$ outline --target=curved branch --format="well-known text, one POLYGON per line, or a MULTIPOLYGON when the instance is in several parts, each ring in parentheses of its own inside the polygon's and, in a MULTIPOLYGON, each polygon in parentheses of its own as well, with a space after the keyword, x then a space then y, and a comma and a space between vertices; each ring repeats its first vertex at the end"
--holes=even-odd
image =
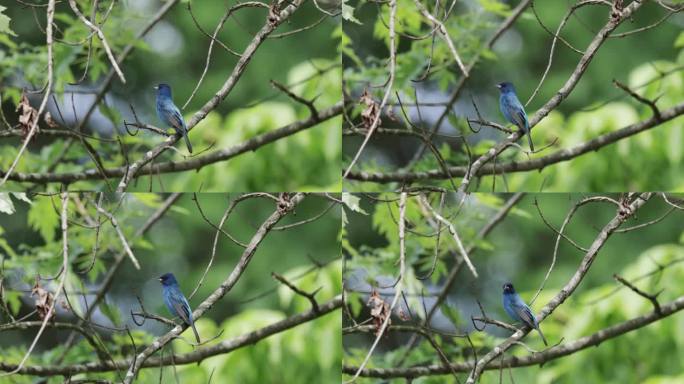
MULTIPOLYGON (((196 363, 213 356, 224 354, 255 343, 268 337, 321 317, 341 307, 343 298, 339 295, 329 301, 319 306, 319 313, 311 310, 293 316, 246 334, 181 355, 166 355, 162 358, 155 357, 148 359, 142 364, 142 368, 156 368, 163 366, 178 365, 196 363)), ((106 372, 121 369, 125 369, 132 363, 131 359, 114 361, 107 361, 96 363, 86 363, 82 364, 45 366, 46 365, 25 366, 17 372, 19 374, 41 376, 72 375, 89 372, 106 372)), ((0 370, 11 370, 16 369, 16 365, 0 362, 0 370)))
MULTIPOLYGON (((224 295, 228 293, 237 282, 251 260, 259 245, 270 231, 283 217, 291 212, 304 198, 304 194, 297 194, 291 197, 284 193, 274 212, 261 225, 252 238, 237 264, 228 277, 209 297, 197 307, 193 313, 193 318, 198 319, 220 300, 224 295)), ((175 327, 170 331, 157 339, 135 357, 129 367, 124 380, 124 384, 131 384, 145 361, 153 354, 181 334, 188 326, 186 323, 175 327)))
MULTIPOLYGON (((288 19, 291 14, 298 9, 305 0, 295 0, 281 11, 278 8, 278 3, 274 3, 265 24, 245 49, 230 75, 221 88, 187 123, 187 131, 191 130, 225 99, 237 83, 258 48, 275 29, 283 22, 288 19)), ((168 148, 174 145, 182 136, 175 135, 168 138, 144 154, 142 158, 130 164, 127 170, 123 175, 117 187, 117 192, 123 192, 142 167, 156 158, 168 148)))
MULTIPOLYGON (((571 148, 559 150, 552 154, 537 158, 519 162, 511 162, 500 164, 485 164, 477 170, 474 176, 492 175, 501 173, 522 172, 539 169, 554 164, 570 160, 586 153, 594 151, 628 137, 656 127, 662 123, 677 118, 684 113, 684 102, 661 112, 661 120, 654 116, 648 119, 600 136, 571 148)), ((412 182, 420 180, 437 179, 445 179, 449 176, 441 169, 436 169, 422 172, 390 172, 386 173, 376 172, 353 172, 348 175, 349 179, 382 183, 395 182, 412 182)), ((468 171, 466 166, 455 166, 447 168, 452 176, 465 176, 468 171)), ((516 138, 519 133, 515 132, 516 138)))
MULTIPOLYGON (((172 161, 162 162, 142 167, 138 172, 137 176, 148 175, 157 175, 163 173, 170 173, 202 168, 203 166, 227 160, 247 152, 254 151, 263 146, 299 132, 314 127, 321 122, 328 120, 342 113, 343 107, 343 102, 339 102, 328 109, 319 112, 317 116, 310 117, 305 120, 295 122, 269 132, 256 136, 236 145, 188 160, 176 162, 172 161)), ((55 182, 66 183, 72 183, 77 181, 102 179, 103 175, 96 169, 89 169, 81 172, 47 173, 12 173, 8 179, 20 182, 43 183, 55 182)), ((121 177, 125 175, 128 167, 123 167, 104 169, 104 175, 111 177, 121 177)), ((0 171, 0 175, 4 175, 4 172, 0 171)))
MULTIPOLYGON (((550 361, 570 355, 587 348, 599 345, 603 342, 620 336, 624 334, 644 327, 684 309, 684 295, 672 302, 662 306, 662 315, 654 311, 649 313, 601 330, 593 334, 559 346, 550 348, 542 352, 532 354, 522 357, 512 357, 506 358, 499 362, 491 362, 484 367, 485 370, 496 370, 507 367, 523 367, 543 364, 550 361)), ((473 363, 453 363, 450 368, 440 365, 434 365, 405 368, 376 368, 366 369, 361 372, 361 376, 381 378, 413 378, 431 375, 443 375, 450 374, 452 370, 459 372, 467 372, 473 369, 473 363)), ((343 367, 343 373, 350 374, 355 371, 356 367, 346 366, 343 367)))
MULTIPOLYGON (((620 227, 626 220, 634 215, 651 197, 653 193, 644 193, 635 197, 634 201, 630 204, 625 203, 623 207, 618 208, 615 216, 600 232, 597 236, 582 260, 578 268, 571 278, 552 300, 542 309, 538 317, 539 322, 543 321, 550 314, 571 295, 579 285, 591 266, 600 251, 614 231, 620 227)), ((521 340, 531 329, 527 327, 515 333, 484 356, 476 363, 466 383, 469 384, 476 382, 483 371, 484 367, 490 363, 496 358, 517 342, 521 340)))

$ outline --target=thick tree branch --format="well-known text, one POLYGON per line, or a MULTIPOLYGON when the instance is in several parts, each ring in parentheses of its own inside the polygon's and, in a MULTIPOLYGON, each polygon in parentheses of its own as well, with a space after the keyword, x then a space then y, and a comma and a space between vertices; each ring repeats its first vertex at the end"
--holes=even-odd
MULTIPOLYGON (((197 307, 193 313, 193 318, 198 319, 232 289, 242 275, 259 245, 274 226, 285 216, 294 210, 294 209, 304 198, 304 194, 297 194, 293 196, 283 194, 280 201, 277 205, 276 209, 261 225, 252 238, 237 264, 226 280, 203 302, 197 307)), ((188 327, 185 323, 174 328, 164 335, 158 338, 150 345, 137 355, 129 367, 124 380, 124 384, 131 384, 145 361, 153 354, 178 336, 188 327)))
MULTIPOLYGON (((98 289, 92 302, 90 302, 85 313, 82 317, 88 320, 98 307, 99 303, 103 300, 110 287, 120 266, 126 258, 127 252, 123 250, 116 255, 112 264, 108 269, 107 273, 100 284, 100 288, 98 289)), ((175 202, 180 198, 181 194, 175 193, 169 196, 161 205, 135 233, 131 240, 134 241, 148 232, 150 228, 160 220, 168 211, 175 202)), ((65 343, 67 351, 70 348, 75 340, 75 333, 72 332, 65 343)), ((80 319, 77 326, 83 326, 86 322, 80 319)), ((58 360, 60 363, 66 354, 64 354, 58 360)))
MULTIPOLYGON (((328 120, 341 114, 343 109, 343 102, 339 102, 329 108, 319 112, 318 116, 312 117, 286 125, 275 130, 254 137, 228 148, 212 152, 206 155, 196 157, 188 160, 175 162, 173 161, 163 162, 145 166, 139 170, 138 175, 154 175, 191 170, 198 170, 204 166, 230 159, 247 152, 254 151, 263 146, 304 130, 315 127, 318 123, 328 120)), ((8 179, 20 182, 43 183, 55 182, 66 183, 72 183, 77 181, 101 179, 103 175, 96 169, 90 169, 80 172, 50 173, 12 173, 8 179)), ((123 166, 116 168, 104 169, 104 175, 111 177, 123 177, 126 173, 127 167, 123 166)), ((1 170, 0 175, 4 174, 1 170)))
MULTIPOLYGON (((628 332, 642 328, 684 309, 684 295, 672 302, 662 306, 662 315, 654 311, 649 313, 601 330, 591 335, 554 347, 522 357, 510 357, 497 362, 491 361, 483 368, 487 370, 496 370, 508 367, 523 367, 543 364, 550 361, 567 356, 588 348, 597 346, 606 341, 620 336, 628 332)), ((462 363, 453 363, 450 368, 439 365, 434 365, 406 368, 374 368, 364 369, 360 376, 382 378, 405 378, 409 379, 431 375, 443 375, 450 374, 452 369, 458 372, 467 372, 473 370, 473 364, 468 362, 462 363)), ((357 367, 343 366, 343 373, 350 374, 355 371, 357 367)))
MULTIPOLYGON (((486 50, 490 50, 498 40, 508 29, 512 27, 515 22, 530 4, 532 0, 523 0, 518 4, 509 17, 504 20, 485 44, 486 50)), ((434 135, 436 135, 444 121, 451 112, 452 107, 456 102, 461 93, 466 81, 471 77, 465 76, 461 76, 454 88, 446 104, 442 113, 437 120, 427 138, 430 141, 434 135)), ((427 144, 422 144, 411 160, 407 169, 414 165, 420 159, 427 148, 427 144)), ((467 72, 470 72, 478 62, 485 49, 482 49, 466 66, 467 72)))
MULTIPOLYGON (((659 126, 663 122, 675 119, 684 114, 684 102, 661 112, 661 120, 654 116, 648 119, 600 136, 571 148, 561 149, 549 155, 520 162, 511 162, 500 164, 484 164, 476 170, 475 176, 491 175, 504 173, 519 172, 541 169, 550 165, 570 160, 586 153, 598 150, 608 145, 615 143, 620 140, 659 126)), ((440 168, 423 172, 353 172, 348 175, 348 179, 381 183, 398 182, 413 182, 421 180, 440 179, 445 179, 449 176, 440 168)), ((466 166, 455 166, 447 168, 452 176, 465 176, 468 171, 466 166)), ((506 140, 507 145, 511 144, 506 140)), ((514 135, 518 135, 517 131, 514 135)))
MULTIPOLYGON (((162 358, 154 357, 147 359, 141 368, 157 368, 161 366, 179 365, 195 363, 214 356, 225 354, 243 347, 254 344, 268 337, 316 319, 336 310, 342 306, 342 297, 339 295, 331 300, 320 305, 319 312, 312 310, 293 316, 246 334, 181 355, 166 355, 162 358)), ((80 364, 47 366, 45 365, 25 366, 16 372, 19 374, 41 376, 72 375, 89 372, 105 372, 128 368, 132 361, 131 359, 80 364)), ((16 369, 16 365, 0 362, 0 370, 8 371, 16 369)))
MULTIPOLYGON (((187 123, 187 130, 191 130, 226 98, 238 81, 257 50, 266 39, 277 27, 291 16, 305 0, 294 0, 281 11, 277 9, 279 3, 273 3, 272 6, 276 16, 272 18, 270 11, 266 22, 259 32, 256 34, 250 43, 245 49, 230 75, 221 88, 187 123)), ((117 192, 123 192, 127 187, 129 183, 141 169, 145 165, 157 157, 168 148, 176 143, 181 137, 176 135, 168 138, 144 154, 142 158, 132 163, 122 177, 117 187, 117 192)))
MULTIPOLYGON (((632 203, 618 208, 615 216, 599 233, 585 255, 577 270, 568 282, 559 292, 542 310, 537 318, 540 323, 571 295, 578 286, 588 271, 591 265, 604 245, 613 232, 629 218, 633 216, 651 197, 652 193, 646 193, 636 196, 632 203)), ((521 340, 530 330, 528 326, 526 328, 515 333, 484 356, 476 363, 466 383, 471 384, 476 382, 483 371, 484 367, 517 342, 521 340)))

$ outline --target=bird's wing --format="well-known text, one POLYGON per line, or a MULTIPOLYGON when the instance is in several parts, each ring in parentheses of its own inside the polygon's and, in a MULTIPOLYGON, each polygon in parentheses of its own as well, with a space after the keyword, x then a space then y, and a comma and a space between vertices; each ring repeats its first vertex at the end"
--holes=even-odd
POLYGON ((531 310, 525 303, 521 303, 514 304, 515 310, 518 315, 523 322, 530 327, 536 328, 536 320, 534 315, 531 310))
POLYGON ((179 110, 173 105, 164 107, 164 113, 168 120, 169 124, 179 131, 185 131, 185 124, 181 114, 179 110))
POLYGON ((184 297, 176 297, 173 301, 173 305, 175 310, 178 315, 186 324, 191 325, 193 320, 191 320, 192 314, 189 305, 184 297))
POLYGON ((511 117, 514 123, 521 129, 525 132, 527 132, 528 128, 527 129, 528 125, 527 120, 524 110, 520 108, 516 108, 514 112, 515 113, 512 113, 511 117))

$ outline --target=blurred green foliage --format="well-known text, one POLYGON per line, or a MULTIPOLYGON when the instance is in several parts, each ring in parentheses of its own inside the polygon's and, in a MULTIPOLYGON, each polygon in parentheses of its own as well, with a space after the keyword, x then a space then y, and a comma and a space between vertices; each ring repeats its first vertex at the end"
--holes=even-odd
MULTIPOLYGON (((162 139, 158 135, 145 131, 130 136, 124 128, 123 121, 134 122, 129 103, 134 106, 141 121, 164 128, 156 117, 153 85, 162 82, 172 84, 175 102, 187 120, 215 95, 231 73, 239 58, 215 44, 206 77, 186 108, 182 108, 191 95, 205 68, 210 39, 198 29, 188 9, 189 2, 178 3, 141 41, 134 38, 163 4, 156 1, 117 2, 105 20, 108 4, 100 2, 97 20, 104 23, 103 32, 116 56, 130 43, 135 49, 121 66, 127 81, 124 85, 117 80, 83 131, 94 138, 86 139, 98 153, 105 168, 120 167, 139 158, 162 139), (121 139, 129 160, 124 159, 117 137, 121 139)), ((276 35, 310 26, 321 19, 322 13, 310 2, 306 2, 291 18, 260 46, 229 96, 191 132, 190 138, 198 152, 227 148, 310 116, 309 109, 273 87, 268 80, 278 81, 302 98, 313 101, 320 112, 341 100, 341 67, 337 48, 341 27, 338 18, 327 17, 314 27, 286 36, 276 35)), ((145 177, 130 186, 132 191, 202 191, 301 190, 340 190, 339 165, 341 158, 341 118, 335 117, 311 128, 230 160, 203 167, 199 170, 145 177)), ((56 41, 54 45, 55 100, 61 106, 58 112, 51 102, 48 108, 56 122, 67 121, 66 129, 73 129, 92 100, 90 95, 111 67, 100 40, 92 38, 92 52, 88 51, 89 30, 76 17, 66 2, 59 2, 55 13, 56 41), (86 75, 80 86, 69 85, 80 81, 86 75)), ((35 12, 17 3, 0 14, 0 88, 3 112, 9 124, 14 125, 18 120, 15 110, 23 89, 38 90, 46 83, 47 50, 44 34, 35 22, 45 23, 45 8, 38 8, 35 12), (6 16, 15 35, 2 33, 6 16)), ((67 148, 63 138, 37 135, 17 168, 16 172, 77 172, 95 168, 95 164, 78 140, 67 148)), ((243 50, 266 21, 268 9, 245 7, 235 12, 227 21, 218 37, 225 45, 238 52, 243 50)), ((231 2, 193 2, 192 13, 203 30, 211 34, 231 2)), ((5 137, 0 148, 0 168, 7 169, 18 153, 22 138, 5 137)), ((107 190, 103 180, 74 182, 71 186, 74 190, 107 190)), ((168 151, 155 161, 183 161, 185 152, 168 151)), ((82 13, 90 16, 93 1, 77 1, 82 13)), ((26 185, 8 182, 6 190, 24 190, 26 185)), ((36 108, 40 97, 34 94, 30 99, 36 108)), ((46 189, 56 191, 59 186, 47 185, 46 189)))
MULTIPOLYGON (((318 291, 316 298, 321 304, 341 293, 340 226, 340 208, 335 206, 316 221, 288 229, 271 231, 260 245, 248 267, 232 290, 197 321, 197 329, 204 340, 220 335, 206 345, 211 346, 311 309, 311 302, 271 278, 271 271, 280 274, 306 292, 318 291)), ((234 195, 216 194, 181 195, 181 198, 144 237, 130 243, 142 267, 137 271, 126 257, 106 297, 92 318, 96 323, 116 327, 129 326, 138 349, 168 331, 168 327, 149 319, 142 328, 132 322, 129 311, 140 311, 135 296, 141 297, 147 311, 169 318, 157 277, 166 271, 175 273, 184 292, 189 295, 202 277, 210 259, 216 230, 201 217, 194 198, 212 223, 218 223, 234 195)), ((205 359, 201 365, 191 364, 175 367, 180 382, 207 382, 213 372, 213 382, 275 383, 282 382, 338 382, 341 366, 341 335, 339 311, 333 312, 229 353, 205 359)), ((2 291, 0 313, 2 324, 10 321, 6 309, 19 318, 36 309, 31 291, 38 275, 43 277, 41 286, 54 291, 57 281, 44 280, 59 272, 62 261, 62 240, 59 220, 60 196, 9 195, 0 193, 0 246, 2 291)), ((66 309, 63 295, 57 301, 57 322, 77 322, 71 311, 83 314, 86 310, 79 292, 85 292, 90 301, 112 264, 113 257, 121 251, 121 243, 112 226, 106 222, 100 227, 98 247, 95 252, 95 229, 89 226, 72 198, 69 204, 69 270, 65 285, 71 309, 66 309)), ((63 355, 63 365, 96 361, 92 346, 81 338, 68 352, 63 345, 70 331, 48 328, 26 365, 53 365, 63 355)), ((261 198, 240 202, 222 228, 243 243, 248 242, 258 227, 277 207, 273 200, 261 198)), ((225 280, 233 269, 244 248, 220 235, 214 261, 196 295, 189 299, 191 306, 196 307, 225 280)), ((130 242, 134 233, 164 201, 165 195, 136 193, 125 195, 114 215, 130 242)), ((2 331, 2 363, 19 363, 35 334, 36 329, 22 331, 2 331)), ((115 360, 132 357, 131 342, 127 334, 94 327, 115 360)), ((330 205, 330 200, 317 196, 309 196, 297 207, 296 214, 282 220, 279 225, 292 224, 319 214, 330 205)), ((175 381, 173 367, 144 369, 136 382, 149 383, 175 381)), ((162 353, 187 353, 194 349, 185 342, 176 339, 162 353)), ((73 379, 96 379, 120 380, 115 372, 78 375, 73 379)), ((84 194, 79 199, 87 212, 96 220, 95 208, 86 202, 97 197, 93 194, 84 194)), ((14 375, 0 382, 33 383, 36 377, 14 375)), ((113 195, 106 195, 102 207, 114 210, 113 195)), ((48 383, 62 383, 63 377, 52 377, 48 383)), ((40 320, 34 313, 28 320, 40 320)))
MULTIPOLYGON (((440 331, 461 334, 468 331, 480 357, 511 333, 489 326, 485 332, 474 332, 470 316, 481 316, 476 301, 481 302, 488 317, 510 322, 501 305, 501 284, 512 281, 523 298, 530 302, 551 264, 556 235, 543 221, 535 205, 554 228, 559 228, 571 206, 587 196, 578 194, 533 194, 524 196, 485 239, 474 241, 477 232, 491 220, 511 195, 470 194, 462 207, 454 194, 448 195, 441 214, 454 224, 465 246, 477 245, 470 256, 480 276, 476 280, 466 267, 462 266, 444 303, 433 318, 432 326, 440 331)), ((613 274, 618 274, 648 293, 663 292, 657 297, 662 305, 684 296, 684 234, 681 211, 674 210, 661 221, 629 232, 613 234, 604 245, 577 290, 540 324, 550 344, 567 344, 603 329, 653 311, 651 303, 613 280, 613 274)), ((576 383, 580 376, 583 382, 620 383, 672 383, 681 380, 684 364, 680 358, 684 349, 684 316, 679 312, 664 319, 568 356, 549 361, 542 366, 515 368, 511 371, 516 383, 576 383)), ((380 194, 360 198, 356 211, 345 208, 348 221, 344 228, 342 246, 346 259, 344 276, 350 310, 358 323, 368 318, 368 289, 374 285, 391 302, 391 283, 398 277, 398 194, 380 194)), ((425 318, 424 304, 429 310, 455 263, 455 242, 446 230, 441 235, 434 271, 430 274, 435 252, 435 228, 429 224, 415 196, 407 200, 406 271, 403 284, 412 320, 405 322, 395 315, 391 324, 417 324, 425 318)), ((436 364, 439 359, 433 347, 424 340, 404 359, 410 334, 391 332, 382 339, 367 368, 392 368, 436 364)), ((600 203, 580 207, 564 233, 583 247, 589 247, 599 231, 617 213, 614 204, 600 203)), ((543 291, 531 307, 537 312, 550 300, 575 272, 584 253, 562 239, 555 264, 543 291)), ((344 337, 345 365, 360 366, 374 338, 372 333, 352 333, 344 337)), ((442 348, 451 361, 473 361, 468 340, 433 333, 442 348)), ((653 197, 623 229, 658 219, 671 207, 658 197, 653 197)), ((414 383, 456 383, 452 375, 415 378, 414 383)), ((530 333, 523 342, 540 351, 544 346, 536 333, 530 333)), ((482 383, 499 383, 499 371, 484 373, 482 383)), ((506 353, 507 357, 529 355, 525 348, 516 346, 506 353)), ((439 198, 434 194, 428 199, 433 207, 439 207, 439 198)), ((503 383, 511 382, 508 370, 504 368, 503 383)), ((343 326, 352 326, 345 313, 343 326)), ((361 379, 361 383, 381 382, 373 379, 361 379)), ((406 380, 390 380, 391 383, 402 383, 406 380)))
MULTIPOLYGON (((571 94, 531 132, 537 147, 551 145, 531 158, 537 158, 587 141, 652 116, 652 110, 613 85, 614 78, 648 99, 656 100, 661 112, 684 101, 684 35, 680 26, 683 17, 679 12, 653 28, 621 38, 609 38, 600 48, 571 94)), ((479 57, 459 98, 433 141, 448 165, 468 165, 468 156, 477 157, 505 137, 502 133, 486 127, 476 134, 470 130, 464 119, 477 117, 471 98, 485 119, 500 123, 504 122, 498 108, 498 92, 492 85, 505 80, 512 81, 523 104, 532 95, 547 66, 552 36, 541 27, 532 9, 528 8, 510 29, 502 35, 491 50, 484 44, 519 2, 480 0, 456 3, 444 24, 464 63, 479 57), (470 148, 466 150, 461 136, 465 136, 470 148)), ((470 187, 474 192, 543 191, 551 192, 649 190, 680 191, 684 189, 682 138, 684 120, 680 117, 651 129, 566 162, 523 173, 508 173, 505 178, 486 176, 470 187)), ((418 12, 413 0, 398 0, 396 25, 397 39, 397 71, 390 102, 396 103, 395 90, 399 94, 412 123, 422 129, 431 129, 444 109, 441 105, 420 107, 420 114, 411 104, 446 101, 462 75, 443 39, 430 37, 431 27, 418 12)), ((360 0, 347 2, 360 23, 345 22, 342 48, 346 93, 358 97, 365 88, 380 101, 388 75, 388 6, 360 0)), ((357 170, 380 172, 404 170, 422 142, 414 137, 375 134, 363 156, 357 170)), ((538 93, 526 108, 530 116, 558 91, 575 68, 581 55, 558 41, 550 70, 538 93)), ((607 21, 609 8, 600 4, 580 8, 559 35, 582 51, 607 21)), ((647 2, 613 33, 618 34, 648 26, 665 17, 667 12, 655 2, 647 2)), ((572 2, 534 1, 534 9, 545 26, 554 32, 572 2)), ((346 188, 351 191, 384 191, 399 189, 398 183, 383 184, 349 181, 346 188)), ((397 106, 392 114, 384 117, 381 127, 405 129, 408 125, 404 115, 397 106)), ((343 155, 347 166, 363 140, 361 136, 345 136, 343 155)), ((421 171, 442 169, 434 155, 427 152, 410 170, 421 171)), ((528 156, 513 146, 496 158, 497 163, 529 160, 528 156)), ((352 122, 359 123, 363 105, 357 105, 351 111, 352 122)), ((451 188, 449 181, 421 181, 416 183, 451 188)), ((435 4, 422 2, 434 14, 443 19, 444 9, 435 10, 435 4)))

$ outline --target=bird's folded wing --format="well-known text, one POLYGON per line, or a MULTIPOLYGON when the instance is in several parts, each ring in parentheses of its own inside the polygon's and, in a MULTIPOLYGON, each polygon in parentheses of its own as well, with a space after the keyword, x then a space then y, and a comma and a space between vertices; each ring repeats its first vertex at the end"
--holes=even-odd
POLYGON ((517 126, 525 131, 526 131, 527 124, 526 119, 524 112, 518 109, 512 114, 512 118, 514 122, 517 126))
POLYGON ((164 109, 164 114, 167 116, 169 124, 173 126, 176 129, 181 131, 185 129, 184 121, 180 113, 177 108, 168 108, 168 107, 164 109))
POLYGON ((530 309, 527 305, 517 305, 516 304, 515 309, 517 313, 523 322, 530 327, 535 328, 536 328, 535 319, 535 318, 530 309))
POLYGON ((190 320, 189 306, 182 302, 182 300, 174 300, 173 305, 178 315, 186 324, 191 325, 192 323, 190 320))

